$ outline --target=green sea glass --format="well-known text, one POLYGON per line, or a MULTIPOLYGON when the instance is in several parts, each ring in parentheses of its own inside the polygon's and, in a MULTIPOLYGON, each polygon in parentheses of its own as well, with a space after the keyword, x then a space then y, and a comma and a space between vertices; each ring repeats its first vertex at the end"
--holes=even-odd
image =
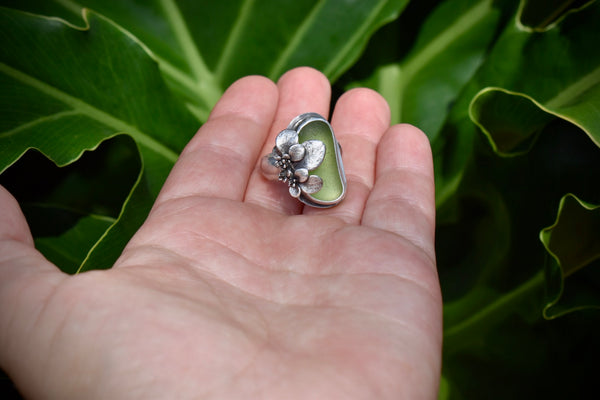
POLYGON ((317 114, 304 114, 296 123, 295 127, 298 132, 299 144, 309 140, 318 140, 323 142, 326 147, 326 152, 323 161, 320 166, 310 172, 313 175, 317 175, 321 177, 323 181, 323 187, 318 192, 311 194, 303 194, 307 199, 310 205, 318 207, 329 207, 335 205, 341 201, 345 195, 346 191, 346 183, 341 154, 341 148, 335 137, 332 129, 329 123, 322 117, 317 114))

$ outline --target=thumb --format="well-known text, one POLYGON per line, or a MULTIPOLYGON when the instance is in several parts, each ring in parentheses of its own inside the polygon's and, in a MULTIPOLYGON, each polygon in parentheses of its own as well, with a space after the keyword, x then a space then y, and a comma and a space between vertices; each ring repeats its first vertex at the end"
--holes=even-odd
MULTIPOLYGON (((13 241, 20 242, 27 245, 33 246, 33 239, 25 218, 16 200, 4 187, 0 185, 0 208, 2 212, 0 215, 0 241, 3 245, 6 242, 13 241)), ((5 254, 5 251, 0 251, 0 262, 2 262, 5 254)))
POLYGON ((5 188, 0 185, 0 225, 0 293, 6 285, 24 275, 28 275, 44 271, 57 271, 56 267, 46 260, 34 247, 34 241, 26 220, 16 200, 5 188))
POLYGON ((48 261, 35 249, 31 233, 24 216, 16 200, 4 187, 0 186, 0 243, 0 365, 3 369, 10 370, 19 356, 18 346, 23 340, 44 303, 58 281, 62 280, 63 275, 53 264, 48 261))

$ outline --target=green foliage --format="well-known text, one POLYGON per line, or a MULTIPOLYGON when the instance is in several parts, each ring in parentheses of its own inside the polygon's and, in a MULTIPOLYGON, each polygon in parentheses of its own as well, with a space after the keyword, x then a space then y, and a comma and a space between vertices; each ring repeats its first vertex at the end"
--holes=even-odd
POLYGON ((414 123, 428 133, 434 153, 438 216, 437 249, 440 278, 444 297, 444 366, 439 398, 575 398, 594 388, 592 375, 600 349, 597 339, 600 299, 600 54, 596 49, 600 38, 600 4, 593 0, 420 0, 225 1, 151 0, 139 3, 131 0, 51 0, 1 1, 0 17, 0 181, 18 197, 33 231, 38 249, 68 273, 110 267, 133 232, 140 226, 180 150, 197 130, 224 89, 238 77, 259 73, 274 79, 293 66, 310 65, 323 71, 339 91, 359 85, 375 88, 389 100, 394 122, 414 123))

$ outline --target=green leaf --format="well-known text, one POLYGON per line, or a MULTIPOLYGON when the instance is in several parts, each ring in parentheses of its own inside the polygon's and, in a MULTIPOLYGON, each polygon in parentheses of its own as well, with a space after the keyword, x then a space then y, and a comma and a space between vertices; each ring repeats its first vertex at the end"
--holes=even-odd
POLYGON ((519 93, 511 92, 497 88, 485 88, 475 98, 470 111, 474 121, 488 136, 491 145, 494 151, 501 155, 508 156, 520 155, 528 152, 534 144, 538 134, 554 117, 547 113, 542 112, 532 99, 519 93), (489 131, 487 127, 493 127, 493 133, 489 131))
POLYGON ((593 205, 585 202, 570 193, 561 198, 557 217, 555 223, 540 232, 540 239, 548 252, 556 262, 549 263, 547 270, 548 287, 552 290, 549 294, 550 300, 544 310, 544 317, 549 318, 554 318, 577 309, 594 307, 600 309, 600 298, 597 294, 600 286, 600 205, 593 205))
MULTIPOLYGON (((64 6, 63 14, 77 12, 82 6, 98 11, 135 35, 152 51, 171 87, 187 101, 189 107, 201 121, 205 119, 226 86, 244 75, 259 74, 275 79, 288 70, 297 66, 308 65, 323 71, 331 80, 335 80, 358 58, 371 34, 379 27, 395 18, 409 0, 368 0, 357 2, 353 0, 298 0, 285 2, 269 0, 196 1, 192 0, 154 0, 143 2, 123 1, 85 0, 76 2, 68 0, 51 0, 64 6)), ((47 0, 40 0, 14 6, 33 10, 41 10, 47 0)))
POLYGON ((438 396, 438 400, 447 400, 451 398, 452 389, 449 382, 448 381, 444 376, 442 376, 440 382, 440 384, 438 396))
POLYGON ((522 0, 519 9, 517 17, 517 22, 523 30, 540 31, 548 30, 552 28, 569 14, 579 10, 594 2, 596 0, 522 0))
POLYGON ((461 352, 444 358, 443 375, 447 382, 445 386, 449 390, 448 399, 563 399, 568 398, 581 399, 588 398, 595 385, 590 382, 590 371, 594 370, 598 352, 597 337, 597 328, 600 321, 598 313, 580 311, 552 321, 540 320, 533 322, 528 322, 516 316, 507 319, 505 323, 492 330, 483 337, 472 337, 485 345, 476 349, 468 348, 461 352))
MULTIPOLYGON (((0 177, 0 183, 16 197, 22 208, 31 206, 70 210, 81 215, 95 214, 117 219, 123 204, 139 175, 141 166, 138 151, 134 141, 127 135, 119 135, 104 141, 93 151, 85 151, 77 161, 66 166, 58 167, 41 153, 33 149, 27 152, 6 170, 0 177)), ((42 211, 31 214, 25 213, 34 236, 61 233, 72 225, 67 222, 64 226, 58 219, 49 224, 42 211)))
POLYGON ((541 275, 528 283, 517 282, 516 287, 507 290, 498 280, 499 276, 506 273, 505 265, 513 237, 510 224, 511 216, 506 201, 493 185, 479 182, 485 182, 480 174, 468 176, 466 181, 462 182, 456 219, 439 224, 437 233, 439 273, 441 281, 445 283, 444 290, 444 332, 445 352, 449 354, 467 347, 477 346, 476 337, 480 337, 514 311, 514 305, 543 282, 541 275))
POLYGON ((393 123, 404 122, 417 125, 429 136, 432 141, 436 139, 454 101, 480 65, 500 21, 501 12, 491 0, 474 2, 467 0, 449 0, 441 3, 431 14, 424 23, 413 48, 405 59, 400 62, 381 67, 367 84, 382 93, 391 106, 393 123))
MULTIPOLYGON (((35 245, 38 250, 44 254, 47 259, 59 267, 64 272, 72 274, 76 273, 79 269, 88 255, 88 251, 97 243, 107 230, 116 221, 107 217, 94 215, 82 216, 78 214, 70 215, 71 218, 76 219, 76 224, 70 229, 64 233, 58 236, 38 236, 35 240, 35 245)), ((58 213, 62 213, 73 214, 67 210, 59 210, 53 210, 58 213)), ((43 210, 44 214, 49 215, 48 210, 43 210)), ((31 213, 30 209, 26 214, 31 213)), ((55 219, 54 215, 50 218, 55 219)))
POLYGON ((596 145, 600 147, 600 54, 595 47, 600 39, 600 31, 597 27, 597 22, 600 18, 600 3, 595 3, 573 14, 551 29, 540 33, 522 30, 516 23, 510 24, 494 48, 483 72, 487 86, 473 100, 470 111, 473 121, 483 130, 495 151, 502 155, 514 155, 527 151, 542 127, 556 116, 570 122, 585 132, 596 145))
MULTIPOLYGON (((539 231, 556 212, 551 200, 560 198, 565 189, 580 193, 587 198, 598 200, 600 193, 592 182, 600 181, 599 149, 591 145, 584 135, 577 135, 577 128, 563 121, 557 121, 547 126, 527 157, 500 158, 490 151, 475 154, 452 202, 446 205, 454 212, 450 214, 444 206, 441 210, 436 239, 439 271, 444 297, 445 352, 449 354, 484 345, 483 339, 507 318, 516 314, 529 321, 539 319, 546 304, 545 291, 554 292, 553 281, 545 278, 545 252, 539 241, 539 231)), ((474 149, 484 151, 487 147, 481 140, 474 149)), ((597 230, 590 229, 588 236, 598 238, 597 230)))
POLYGON ((140 157, 138 176, 116 222, 112 225, 95 250, 102 252, 97 261, 92 251, 88 260, 92 268, 107 268, 115 260, 131 235, 142 222, 179 152, 197 129, 197 122, 167 90, 156 64, 136 39, 103 17, 89 11, 84 11, 85 27, 79 28, 57 19, 32 15, 3 8, 0 13, 0 35, 3 45, 0 55, 0 83, 4 89, 0 101, 2 116, 0 127, 0 171, 4 171, 29 149, 37 149, 60 167, 78 160, 85 151, 96 149, 101 143, 121 133, 129 136, 135 141, 136 157, 140 157))
MULTIPOLYGON (((390 105, 393 123, 401 122, 414 124, 423 130, 431 140, 434 155, 436 192, 436 205, 441 208, 457 190, 472 152, 473 139, 477 132, 468 116, 468 107, 473 95, 479 90, 479 85, 472 85, 472 79, 480 65, 484 62, 488 48, 493 42, 495 33, 503 23, 503 16, 508 8, 502 2, 457 0, 447 0, 439 4, 427 17, 421 26, 411 50, 401 61, 380 66, 370 78, 359 83, 351 83, 349 87, 365 85, 379 91, 386 99, 390 105)), ((415 8, 411 12, 416 15, 420 10, 415 8)))
MULTIPOLYGON (((594 365, 598 347, 595 341, 600 314, 579 308, 550 321, 544 319, 543 311, 555 290, 547 261, 553 261, 539 241, 539 231, 556 214, 555 201, 568 189, 596 202, 600 193, 595 183, 600 181, 599 149, 591 145, 585 135, 577 135, 579 129, 563 121, 554 121, 546 127, 527 157, 500 158, 481 140, 476 140, 473 158, 457 191, 451 202, 459 204, 454 219, 447 218, 439 223, 436 238, 438 265, 444 300, 444 356, 443 371, 452 399, 467 399, 485 396, 491 398, 558 398, 582 395, 587 384, 586 372, 594 365), (548 382, 562 382, 557 385, 548 385, 548 382)), ((585 299, 562 298, 569 306, 571 300, 585 301, 579 304, 598 304, 597 279, 592 280, 597 266, 590 265, 565 280, 565 291, 573 289, 573 294, 591 296, 585 299)))

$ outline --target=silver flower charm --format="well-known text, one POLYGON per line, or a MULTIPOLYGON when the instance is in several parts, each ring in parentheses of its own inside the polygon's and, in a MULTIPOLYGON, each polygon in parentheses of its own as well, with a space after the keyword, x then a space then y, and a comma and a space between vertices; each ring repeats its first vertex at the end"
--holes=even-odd
POLYGON ((333 207, 340 203, 345 197, 347 189, 347 184, 342 160, 341 147, 328 121, 319 114, 310 112, 301 114, 294 118, 285 130, 280 131, 275 141, 275 146, 271 152, 262 158, 260 168, 263 175, 267 180, 278 180, 287 183, 290 195, 296 198, 307 206, 319 208, 326 208, 333 207), (310 173, 318 169, 319 175, 310 173))
POLYGON ((314 175, 310 175, 310 171, 316 169, 322 162, 325 156, 326 148, 323 142, 316 140, 309 140, 302 143, 298 143, 298 134, 295 130, 285 129, 279 133, 276 139, 276 145, 268 158, 267 162, 270 166, 271 174, 278 173, 278 180, 288 183, 290 195, 298 199, 302 193, 311 194, 318 192, 322 188, 323 184, 321 177, 314 175))

